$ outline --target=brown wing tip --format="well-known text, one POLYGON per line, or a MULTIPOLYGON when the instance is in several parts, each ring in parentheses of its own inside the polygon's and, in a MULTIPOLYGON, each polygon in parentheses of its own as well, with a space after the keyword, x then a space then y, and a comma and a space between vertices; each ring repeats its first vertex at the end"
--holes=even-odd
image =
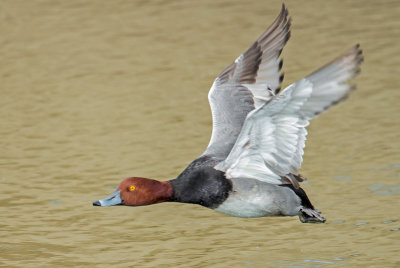
POLYGON ((285 5, 286 4, 282 3, 281 11, 280 14, 284 14, 285 18, 287 16, 289 12, 288 11, 288 10, 285 5))
POLYGON ((360 44, 357 44, 351 48, 348 52, 343 55, 343 58, 348 58, 352 61, 353 67, 353 73, 352 78, 358 75, 361 71, 360 65, 364 60, 363 52, 361 48, 360 49, 360 44))
POLYGON ((356 63, 356 65, 360 65, 363 61, 364 59, 363 55, 363 51, 360 47, 360 44, 357 44, 351 48, 348 52, 344 53, 343 57, 353 57, 356 63))
POLYGON ((283 24, 287 24, 285 23, 289 22, 289 27, 291 22, 291 21, 290 17, 288 20, 288 17, 289 13, 287 8, 286 8, 284 3, 282 3, 282 7, 280 12, 279 14, 271 25, 272 27, 273 28, 274 28, 283 23, 283 24))
POLYGON ((350 77, 345 81, 347 82, 349 81, 359 74, 361 70, 360 67, 361 63, 364 61, 363 52, 361 48, 360 49, 360 44, 356 44, 348 50, 327 64, 312 73, 310 76, 316 73, 335 62, 342 65, 342 68, 346 69, 347 71, 352 73, 351 77, 350 77))

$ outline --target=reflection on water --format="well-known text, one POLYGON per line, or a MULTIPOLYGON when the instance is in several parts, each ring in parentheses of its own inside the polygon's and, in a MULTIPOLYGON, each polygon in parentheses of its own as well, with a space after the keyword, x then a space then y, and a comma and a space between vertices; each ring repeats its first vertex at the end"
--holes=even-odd
POLYGON ((383 168, 375 168, 371 170, 376 171, 389 170, 400 169, 400 164, 393 164, 395 165, 391 165, 383 168))
MULTIPOLYGON (((271 265, 271 267, 286 267, 284 268, 291 267, 337 267, 346 266, 345 259, 339 258, 333 258, 332 261, 306 259, 301 261, 295 262, 282 261, 277 265, 271 265)), ((352 257, 355 257, 356 253, 355 255, 352 255, 352 257)))
POLYGON ((358 226, 368 224, 367 222, 358 222, 353 225, 358 226))
POLYGON ((338 175, 340 176, 333 176, 334 179, 340 181, 350 182, 351 181, 351 177, 342 175, 338 175))
POLYGON ((304 186, 312 201, 329 220, 325 225, 303 225, 295 218, 238 219, 196 206, 184 204, 166 204, 134 208, 96 208, 91 206, 92 201, 114 189, 121 179, 134 175, 166 180, 174 177, 206 148, 211 130, 211 118, 207 98, 208 88, 221 70, 251 44, 280 11, 281 1, 162 1, 77 1, 24 1, 2 0, 0 6, 0 199, 0 267, 326 267, 399 267, 399 211, 400 107, 400 78, 397 74, 400 37, 400 1, 285 1, 293 18, 292 38, 283 52, 285 77, 284 86, 301 78, 357 43, 361 44, 365 57, 361 74, 356 80, 358 88, 347 101, 311 122, 302 172, 310 180, 304 186))
POLYGON ((369 186, 366 188, 377 194, 388 195, 399 195, 400 193, 400 186, 386 186, 383 184, 376 184, 369 186))

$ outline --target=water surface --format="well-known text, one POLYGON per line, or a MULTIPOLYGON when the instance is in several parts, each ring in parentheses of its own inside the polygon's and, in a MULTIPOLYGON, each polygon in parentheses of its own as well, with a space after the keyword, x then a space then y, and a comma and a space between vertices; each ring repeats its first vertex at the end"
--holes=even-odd
POLYGON ((199 206, 183 204, 165 204, 136 208, 117 207, 105 208, 92 207, 91 202, 112 192, 121 179, 134 175, 166 180, 175 177, 193 159, 202 153, 208 143, 211 131, 211 117, 207 99, 208 90, 218 73, 254 41, 276 17, 280 9, 281 1, 141 1, 27 1, 1 0, 0 6, 0 266, 5 267, 341 267, 399 267, 400 229, 400 138, 400 78, 399 73, 400 55, 400 5, 398 1, 285 1, 293 18, 292 36, 283 53, 286 85, 298 80, 359 42, 364 50, 365 60, 361 74, 356 80, 359 89, 346 101, 314 120, 310 126, 302 172, 310 181, 304 186, 312 201, 328 220, 325 225, 301 224, 297 218, 240 219, 226 216, 199 206))

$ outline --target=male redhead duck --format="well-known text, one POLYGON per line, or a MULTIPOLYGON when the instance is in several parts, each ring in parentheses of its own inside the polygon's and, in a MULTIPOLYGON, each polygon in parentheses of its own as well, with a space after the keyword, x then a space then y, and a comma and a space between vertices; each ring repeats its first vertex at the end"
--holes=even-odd
POLYGON ((291 21, 283 4, 281 12, 274 22, 257 40, 254 44, 223 70, 213 83, 208 96, 212 112, 213 128, 210 142, 204 153, 196 159, 175 179, 167 181, 160 181, 138 177, 127 178, 120 183, 116 191, 107 198, 92 202, 96 206, 111 206, 115 205, 136 206, 148 205, 164 202, 177 202, 197 204, 235 217, 299 216, 301 222, 322 223, 326 220, 311 203, 305 192, 298 184, 306 179, 297 170, 301 165, 309 121, 335 104, 345 99, 355 87, 346 83, 358 74, 363 57, 358 44, 339 57, 306 77, 290 85, 282 91, 280 85, 283 79, 282 62, 279 58, 282 50, 289 38, 291 21))

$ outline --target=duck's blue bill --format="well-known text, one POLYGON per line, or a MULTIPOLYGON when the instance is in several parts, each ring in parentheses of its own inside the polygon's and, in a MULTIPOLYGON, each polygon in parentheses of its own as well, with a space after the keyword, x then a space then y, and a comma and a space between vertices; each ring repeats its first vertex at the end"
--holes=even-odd
POLYGON ((111 195, 106 198, 99 200, 93 202, 93 206, 111 206, 120 205, 124 202, 123 201, 121 198, 120 192, 119 190, 114 192, 111 195))

